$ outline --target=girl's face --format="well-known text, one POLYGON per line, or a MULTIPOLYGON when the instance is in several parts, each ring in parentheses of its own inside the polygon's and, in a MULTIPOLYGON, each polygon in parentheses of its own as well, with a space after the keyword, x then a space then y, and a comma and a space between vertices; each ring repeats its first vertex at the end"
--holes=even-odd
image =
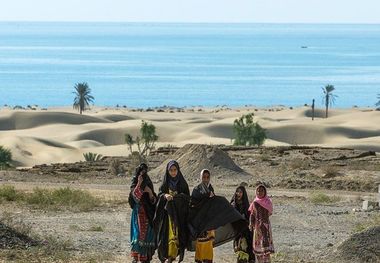
POLYGON ((237 189, 236 193, 235 193, 237 200, 241 200, 243 196, 243 193, 241 189, 237 189))
POLYGON ((202 183, 203 183, 207 185, 210 183, 210 174, 208 172, 204 172, 202 175, 202 183))
POLYGON ((261 187, 258 187, 256 191, 256 195, 260 198, 261 198, 265 197, 266 193, 266 191, 264 187, 260 186, 261 187))
POLYGON ((172 178, 173 176, 173 178, 177 176, 178 171, 176 166, 174 165, 172 165, 169 169, 169 173, 172 178))

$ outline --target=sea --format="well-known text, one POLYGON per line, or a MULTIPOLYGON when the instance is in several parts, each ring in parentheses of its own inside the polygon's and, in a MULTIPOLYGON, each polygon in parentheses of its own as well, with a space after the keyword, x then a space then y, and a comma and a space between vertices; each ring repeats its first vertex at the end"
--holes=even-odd
POLYGON ((46 22, 0 22, 0 105, 20 106, 35 105, 46 107, 72 105, 74 97, 73 91, 76 83, 87 82, 95 99, 94 104, 101 106, 121 106, 145 108, 165 105, 180 107, 227 105, 233 107, 249 105, 262 106, 284 105, 289 107, 310 104, 314 98, 317 106, 323 106, 323 87, 328 84, 334 85, 336 98, 333 108, 374 107, 380 90, 380 24, 262 24, 146 23, 46 22))

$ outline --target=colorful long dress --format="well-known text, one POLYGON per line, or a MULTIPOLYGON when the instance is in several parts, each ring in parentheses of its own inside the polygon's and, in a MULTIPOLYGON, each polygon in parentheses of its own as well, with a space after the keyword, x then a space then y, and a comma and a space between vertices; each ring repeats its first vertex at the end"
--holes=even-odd
POLYGON ((154 232, 151 225, 150 225, 146 209, 142 203, 143 198, 143 192, 138 185, 136 186, 132 193, 135 203, 132 211, 131 222, 131 235, 130 233, 131 241, 131 255, 134 261, 150 262, 154 253, 155 247, 155 239, 154 232))
MULTIPOLYGON (((179 246, 178 231, 178 227, 174 224, 174 220, 172 219, 170 215, 168 215, 168 258, 170 258, 175 259, 179 253, 179 246)), ((169 194, 173 196, 174 197, 177 193, 173 191, 169 190, 169 194)))
POLYGON ((206 231, 203 236, 197 238, 196 243, 196 245, 195 262, 200 263, 212 263, 213 261, 213 242, 215 238, 215 231, 211 230, 212 231, 206 231))
POLYGON ((259 263, 269 263, 271 262, 270 258, 270 254, 274 252, 273 240, 272 235, 271 225, 269 219, 270 214, 268 210, 259 204, 258 202, 254 201, 250 208, 251 215, 250 217, 251 225, 254 226, 253 239, 253 249, 259 263))

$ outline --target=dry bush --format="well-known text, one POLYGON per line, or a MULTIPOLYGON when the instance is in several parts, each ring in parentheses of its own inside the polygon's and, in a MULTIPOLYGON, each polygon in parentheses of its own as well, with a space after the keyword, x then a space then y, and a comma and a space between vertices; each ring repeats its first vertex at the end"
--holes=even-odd
POLYGON ((340 175, 340 173, 338 167, 331 165, 327 165, 325 166, 324 166, 322 170, 323 172, 323 177, 328 178, 332 178, 340 175))
POLYGON ((123 165, 122 165, 118 159, 112 159, 109 165, 109 171, 112 175, 117 176, 121 174, 123 175, 125 174, 125 170, 123 165))

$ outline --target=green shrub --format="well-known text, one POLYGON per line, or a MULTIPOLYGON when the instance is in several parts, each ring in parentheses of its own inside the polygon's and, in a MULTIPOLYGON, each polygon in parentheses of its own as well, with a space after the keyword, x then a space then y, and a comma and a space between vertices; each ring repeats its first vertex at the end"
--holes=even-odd
POLYGON ((11 166, 12 156, 12 154, 10 150, 0 145, 0 170, 5 169, 11 166))
POLYGON ((102 160, 103 156, 100 154, 89 152, 88 153, 84 153, 83 155, 85 159, 85 161, 90 161, 92 162, 102 160))
POLYGON ((145 159, 146 159, 150 152, 155 149, 155 145, 159 137, 156 134, 156 127, 152 124, 147 123, 143 119, 140 129, 140 135, 135 138, 133 138, 133 136, 129 134, 125 134, 125 141, 128 146, 131 153, 133 152, 132 146, 135 144, 137 145, 138 151, 141 157, 145 159))
POLYGON ((250 114, 244 115, 238 119, 235 120, 233 125, 234 141, 234 145, 252 146, 254 145, 261 146, 264 142, 267 137, 266 132, 257 122, 253 122, 253 118, 254 114, 252 113, 250 114))

